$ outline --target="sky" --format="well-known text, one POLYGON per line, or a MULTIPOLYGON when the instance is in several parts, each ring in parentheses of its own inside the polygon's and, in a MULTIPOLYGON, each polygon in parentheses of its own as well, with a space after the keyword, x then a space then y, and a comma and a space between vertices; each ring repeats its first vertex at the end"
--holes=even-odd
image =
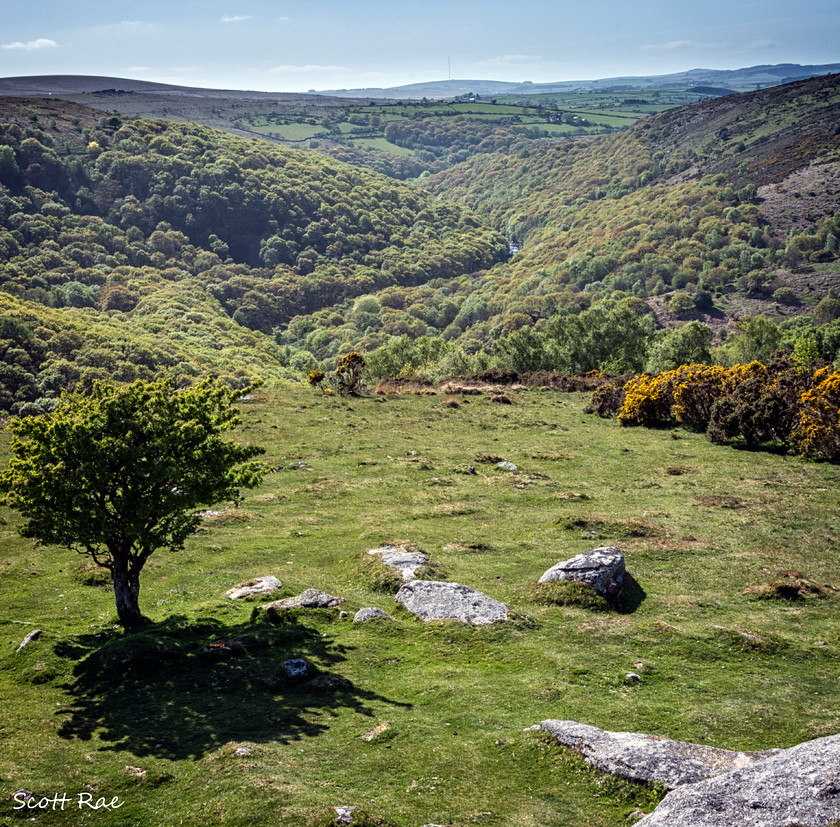
POLYGON ((191 86, 279 92, 390 86, 450 78, 545 82, 671 73, 696 68, 730 69, 778 63, 822 64, 840 62, 840 2, 836 0, 599 0, 424 0, 420 2, 365 0, 147 0, 141 3, 92 0, 0 0, 0 76, 76 74, 122 77, 191 86))

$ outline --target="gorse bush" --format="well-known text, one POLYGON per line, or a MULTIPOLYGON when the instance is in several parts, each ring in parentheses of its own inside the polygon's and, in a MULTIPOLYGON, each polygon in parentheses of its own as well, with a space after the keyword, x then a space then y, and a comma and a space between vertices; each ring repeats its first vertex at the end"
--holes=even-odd
POLYGON ((801 404, 796 423, 791 434, 791 440, 796 449, 805 456, 837 459, 840 455, 840 371, 824 368, 814 374, 813 379, 815 386, 802 394, 801 404))
POLYGON ((630 379, 624 387, 625 398, 618 414, 618 422, 623 426, 640 425, 651 427, 661 426, 672 422, 673 391, 671 384, 671 371, 657 376, 645 374, 630 379))
POLYGON ((765 445, 790 448, 808 457, 835 460, 840 458, 840 371, 825 367, 813 372, 803 367, 791 357, 784 355, 765 364, 755 361, 726 369, 718 366, 690 365, 655 375, 645 374, 631 378, 620 389, 617 384, 601 386, 593 394, 586 412, 608 415, 617 409, 619 423, 624 426, 660 427, 677 423, 705 431, 710 441, 722 444, 742 444, 750 448, 765 445))

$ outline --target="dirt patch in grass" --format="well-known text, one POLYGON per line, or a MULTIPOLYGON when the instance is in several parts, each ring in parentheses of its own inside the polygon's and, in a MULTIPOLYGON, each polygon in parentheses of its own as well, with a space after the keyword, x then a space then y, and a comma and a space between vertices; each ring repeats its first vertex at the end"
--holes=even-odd
POLYGON ((591 496, 585 493, 575 492, 562 492, 556 494, 555 497, 557 499, 575 501, 591 500, 591 496))
POLYGON ((779 571, 775 578, 768 582, 747 587, 744 593, 751 597, 762 600, 779 600, 794 601, 831 596, 837 593, 837 589, 827 584, 820 583, 801 571, 793 570, 779 571))
POLYGON ((461 502, 454 502, 452 503, 445 503, 434 506, 433 511, 436 516, 462 516, 476 513, 477 509, 467 503, 461 502))
POLYGON ((702 495, 694 498, 699 505, 706 507, 734 509, 746 507, 746 503, 739 497, 730 495, 702 495))
POLYGON ((665 528, 649 521, 641 519, 615 520, 599 515, 584 515, 580 516, 562 517, 555 520, 554 524, 568 530, 577 530, 589 535, 595 535, 599 538, 645 538, 662 536, 667 534, 665 528))
POLYGON ((255 515, 251 512, 238 509, 225 509, 223 510, 211 510, 203 512, 201 516, 205 522, 211 525, 222 525, 242 523, 255 519, 255 515))

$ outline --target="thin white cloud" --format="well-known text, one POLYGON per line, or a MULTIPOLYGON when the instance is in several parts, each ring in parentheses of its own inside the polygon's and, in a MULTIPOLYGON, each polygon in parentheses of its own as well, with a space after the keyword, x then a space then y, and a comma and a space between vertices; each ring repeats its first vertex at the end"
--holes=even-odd
POLYGON ((31 51, 57 47, 58 43, 52 39, 40 38, 35 40, 26 42, 17 41, 0 46, 4 50, 22 50, 31 51))
POLYGON ((287 16, 282 16, 276 19, 280 22, 287 22, 291 21, 291 17, 287 16))
POLYGON ((646 51, 686 51, 700 49, 723 49, 732 45, 726 42, 711 43, 688 40, 676 40, 660 44, 646 44, 641 48, 646 51))
POLYGON ((225 23, 231 23, 244 22, 253 19, 253 16, 249 15, 223 15, 218 22, 225 23))
POLYGON ((483 63, 498 64, 513 64, 530 63, 541 60, 541 56, 537 55, 512 54, 492 58, 481 62, 483 63))
POLYGON ((125 68, 127 72, 137 73, 153 71, 153 67, 143 66, 133 66, 125 68))
POLYGON ((781 43, 777 41, 769 39, 754 40, 748 44, 749 48, 753 49, 776 48, 781 46, 781 43))
POLYGON ((276 73, 301 74, 317 72, 344 72, 349 71, 348 67, 331 65, 325 65, 310 64, 301 66, 295 65, 280 65, 267 70, 272 73, 276 73))

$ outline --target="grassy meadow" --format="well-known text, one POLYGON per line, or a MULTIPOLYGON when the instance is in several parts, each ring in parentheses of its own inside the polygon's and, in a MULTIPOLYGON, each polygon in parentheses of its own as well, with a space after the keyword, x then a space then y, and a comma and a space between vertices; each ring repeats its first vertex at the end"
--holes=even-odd
MULTIPOLYGON (((140 607, 155 623, 130 635, 115 627, 113 596, 104 573, 71 551, 34 547, 13 531, 18 515, 0 508, 0 824, 62 825, 322 825, 335 805, 357 805, 373 824, 532 827, 620 827, 636 809, 649 813, 661 792, 603 776, 529 727, 546 718, 571 719, 609 729, 645 732, 732 749, 786 747, 840 730, 837 539, 840 468, 787 456, 722 448, 689 431, 627 429, 584 413, 587 396, 540 390, 504 390, 512 405, 492 401, 493 394, 428 393, 336 398, 299 386, 267 392, 242 406, 243 424, 235 437, 265 446, 273 472, 238 505, 220 505, 181 553, 156 552, 141 575, 140 607), (391 579, 365 552, 395 539, 413 543, 430 554, 433 577, 470 585, 510 604, 511 621, 479 629, 455 622, 424 623, 395 608, 391 579), (630 577, 621 607, 581 606, 535 591, 532 584, 550 565, 602 544, 624 550, 630 577), (223 593, 238 582, 267 573, 285 584, 276 599, 312 587, 347 598, 345 620, 334 610, 298 610, 274 625, 251 615, 266 598, 232 602, 223 593), (42 798, 65 792, 73 801, 62 810, 15 810, 12 794, 23 788, 42 798), (312 678, 295 684, 284 677, 283 661, 306 658, 312 678), (353 625, 351 616, 362 606, 380 606, 396 618, 353 625), (121 802, 119 809, 77 809, 78 793, 121 802), (44 635, 16 654, 24 634, 37 627, 44 635), (516 473, 495 466, 501 458, 517 464, 516 473)), ((1 433, 0 458, 5 465, 10 434, 1 433)))

